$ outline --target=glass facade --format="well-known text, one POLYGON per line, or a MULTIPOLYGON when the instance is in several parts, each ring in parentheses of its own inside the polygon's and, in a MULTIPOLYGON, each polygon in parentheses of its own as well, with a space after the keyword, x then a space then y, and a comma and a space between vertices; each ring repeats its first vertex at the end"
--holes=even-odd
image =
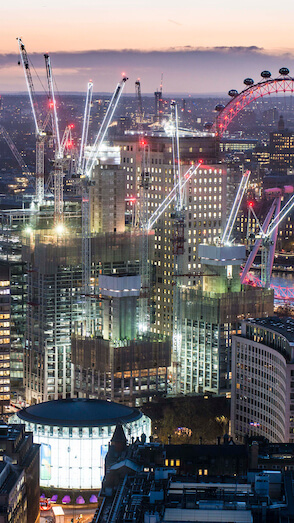
MULTIPOLYGON (((104 461, 108 446, 115 429, 115 425, 95 427, 72 427, 52 426, 25 422, 26 430, 33 432, 34 443, 41 444, 40 457, 40 485, 44 487, 54 486, 55 488, 78 489, 96 489, 100 487, 104 476, 104 461)), ((151 422, 149 418, 143 415, 137 420, 123 425, 126 436, 128 440, 140 438, 143 432, 149 439, 151 432, 151 422)), ((12 419, 13 423, 24 422, 14 415, 12 419)))

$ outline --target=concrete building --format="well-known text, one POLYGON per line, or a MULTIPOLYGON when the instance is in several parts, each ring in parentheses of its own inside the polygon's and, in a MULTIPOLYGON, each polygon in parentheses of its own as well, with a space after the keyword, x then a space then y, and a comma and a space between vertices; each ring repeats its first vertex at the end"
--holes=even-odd
MULTIPOLYGON (((134 284, 134 275, 138 281, 140 256, 142 251, 141 234, 133 228, 138 222, 139 208, 141 195, 143 155, 147 156, 148 186, 145 194, 149 217, 174 187, 171 139, 165 135, 156 134, 139 141, 137 136, 127 135, 113 141, 116 146, 120 146, 122 171, 125 179, 125 194, 128 229, 123 236, 113 231, 112 220, 104 222, 111 227, 100 237, 101 247, 99 251, 100 267, 97 271, 102 312, 102 330, 96 339, 87 340, 82 332, 76 331, 73 338, 75 373, 75 392, 93 397, 104 397, 107 393, 112 399, 120 394, 124 401, 137 401, 150 394, 167 392, 167 369, 171 362, 171 354, 167 355, 165 337, 171 339, 173 332, 174 253, 174 223, 172 206, 163 214, 155 225, 154 235, 148 235, 151 289, 140 291, 138 282, 134 284), (143 293, 148 293, 151 323, 151 333, 142 339, 138 339, 138 305, 143 293), (131 255, 112 258, 116 251, 120 252, 121 238, 130 246, 137 245, 131 255), (87 346, 92 347, 96 363, 91 367, 85 355, 87 346), (113 243, 112 252, 105 244, 110 236, 113 243), (125 352, 130 355, 130 362, 120 356, 125 352), (99 354, 101 349, 104 355, 99 369, 99 354), (135 361, 134 354, 140 359, 135 361), (119 361, 118 367, 113 364, 119 361)), ((185 239, 187 248, 183 257, 183 272, 188 285, 200 279, 193 275, 199 268, 198 245, 200 241, 210 241, 221 233, 225 215, 226 174, 223 166, 211 163, 216 161, 216 143, 212 137, 181 137, 181 157, 183 174, 189 167, 191 161, 195 162, 203 155, 211 165, 204 165, 186 186, 185 239), (192 279, 187 276, 192 273, 192 279)), ((114 186, 108 199, 102 199, 109 187, 108 166, 96 168, 97 183, 92 188, 92 203, 97 215, 118 214, 118 208, 114 209, 114 202, 120 202, 121 195, 114 186)), ((118 183, 121 172, 111 167, 118 183)))
POLYGON ((0 427, 0 471, 0 521, 12 523, 16 522, 23 523, 37 523, 39 520, 39 501, 40 497, 39 482, 40 463, 39 462, 39 445, 33 442, 33 436, 31 432, 25 432, 25 427, 23 424, 9 425, 2 424, 0 427))
POLYGON ((98 233, 115 232, 120 233, 125 232, 125 196, 126 180, 125 173, 120 164, 120 150, 118 146, 114 147, 108 146, 102 149, 100 161, 94 168, 92 176, 92 185, 90 191, 91 219, 91 233, 98 233))
POLYGON ((72 360, 75 366, 75 376, 74 389, 79 397, 100 398, 115 400, 131 405, 140 405, 150 397, 163 395, 168 392, 169 370, 171 363, 171 342, 154 335, 145 336, 140 339, 132 339, 114 343, 110 340, 96 337, 84 337, 75 334, 72 339, 72 360))
POLYGON ((287 462, 293 464, 292 453, 293 449, 279 448, 275 445, 254 442, 250 441, 245 445, 236 445, 227 435, 215 445, 167 445, 139 440, 128 446, 121 427, 114 432, 105 461, 105 475, 100 493, 99 506, 93 519, 93 523, 101 523, 110 517, 115 521, 122 521, 142 523, 177 522, 212 522, 249 523, 255 521, 270 523, 287 520, 293 517, 294 511, 292 501, 292 473, 284 469, 287 462), (264 455, 266 451, 269 467, 263 468, 265 462, 264 455), (280 463, 276 466, 277 460, 275 455, 279 455, 280 463))
POLYGON ((230 391, 231 365, 231 352, 232 336, 240 332, 241 322, 243 318, 266 316, 273 313, 273 290, 240 285, 240 265, 245 253, 245 247, 240 245, 234 246, 213 245, 201 244, 199 250, 201 257, 203 275, 202 288, 181 286, 182 302, 182 331, 180 363, 180 389, 183 394, 192 393, 210 392, 218 394, 230 391))
POLYGON ((80 298, 82 281, 81 258, 81 239, 66 232, 59 237, 52 229, 41 233, 31 232, 23 249, 23 256, 27 264, 28 274, 28 294, 26 338, 24 353, 24 384, 27 403, 36 403, 46 400, 70 397, 73 391, 73 382, 71 356, 71 335, 75 321, 81 317, 82 307, 80 298))
POLYGON ((246 436, 262 436, 268 438, 272 442, 294 442, 294 390, 293 386, 294 366, 294 322, 292 318, 283 318, 272 317, 268 318, 243 321, 241 335, 233 336, 232 357, 232 389, 231 412, 231 430, 233 435, 241 440, 246 436))
MULTIPOLYGON (((198 244, 202 242, 209 242, 220 235, 226 216, 226 170, 224 165, 217 164, 218 156, 218 146, 216 140, 211 136, 182 136, 180 140, 180 147, 181 167, 183 176, 193 161, 196 165, 199 159, 203 159, 203 165, 186 186, 185 200, 186 204, 184 236, 185 248, 182 265, 184 274, 192 273, 191 278, 186 277, 187 284, 199 283, 197 277, 193 278, 193 274, 199 270, 198 244)), ((122 165, 126 174, 126 197, 130 198, 138 196, 141 182, 141 173, 144 148, 146 148, 149 161, 149 186, 146 196, 148 200, 148 213, 150 217, 174 186, 171 138, 162 133, 149 133, 140 143, 138 136, 126 135, 114 142, 121 147, 122 165)), ((155 249, 153 261, 155 274, 154 289, 154 296, 155 308, 151 329, 153 333, 172 337, 173 329, 174 251, 174 228, 173 209, 172 204, 162 215, 155 225, 154 247, 155 249)))
POLYGON ((278 130, 270 133, 270 144, 269 148, 270 154, 270 167, 275 171, 281 173, 287 173, 287 169, 292 169, 294 166, 294 133, 290 130, 282 128, 278 130))
POLYGON ((0 266, 0 413, 2 417, 5 412, 5 407, 10 404, 10 333, 11 311, 11 303, 10 288, 9 271, 7 267, 0 266))
POLYGON ((23 470, 10 464, 9 462, 4 461, 0 463, 0 519, 1 523, 28 523, 27 512, 27 498, 25 482, 25 475, 23 470))

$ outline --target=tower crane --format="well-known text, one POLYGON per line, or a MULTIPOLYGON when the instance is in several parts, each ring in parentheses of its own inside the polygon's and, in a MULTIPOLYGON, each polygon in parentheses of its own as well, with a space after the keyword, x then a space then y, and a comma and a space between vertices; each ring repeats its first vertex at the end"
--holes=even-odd
POLYGON ((143 115, 142 95, 141 94, 141 86, 140 79, 138 79, 135 83, 136 94, 137 98, 138 107, 137 108, 138 119, 137 121, 140 135, 142 133, 143 115))
POLYGON ((84 152, 88 139, 88 134, 90 118, 91 106, 92 102, 93 88, 93 83, 90 81, 87 86, 87 91, 83 123, 82 134, 78 164, 78 172, 83 173, 85 169, 85 164, 86 160, 84 152))
POLYGON ((157 221, 169 206, 176 198, 176 193, 180 185, 182 191, 188 182, 195 174, 203 162, 199 161, 197 165, 191 165, 184 175, 181 178, 181 185, 178 181, 170 192, 157 208, 152 215, 148 218, 148 230, 152 229, 157 221))
POLYGON ((58 118, 52 73, 51 60, 49 54, 44 54, 49 95, 49 106, 51 110, 51 114, 53 134, 55 144, 54 165, 54 224, 57 225, 62 224, 63 220, 63 181, 64 147, 66 145, 61 146, 58 118))
MULTIPOLYGON (((71 161, 76 159, 75 158, 73 154, 73 145, 72 130, 73 126, 72 124, 68 124, 65 129, 61 140, 61 151, 63 156, 66 155, 66 158, 64 158, 64 161, 68 161, 68 154, 70 154, 71 158, 70 162, 71 161)), ((45 194, 49 194, 52 196, 53 192, 54 192, 54 174, 50 173, 48 177, 47 178, 45 185, 45 194)))
MULTIPOLYGON (((261 271, 261 279, 263 284, 266 288, 270 287, 270 280, 274 259, 278 229, 278 226, 294 207, 294 193, 281 210, 281 199, 283 194, 283 190, 277 190, 276 195, 260 229, 260 233, 257 237, 254 245, 241 274, 241 284, 245 283, 249 272, 260 246, 262 248, 261 271)), ((288 192, 288 188, 284 188, 284 192, 288 192)))
MULTIPOLYGON (((91 239, 90 216, 90 191, 92 172, 110 124, 128 78, 124 76, 117 85, 110 102, 103 120, 96 137, 94 144, 91 149, 88 159, 82 162, 84 169, 81 175, 82 181, 82 281, 84 300, 84 310, 85 316, 86 334, 90 334, 91 316, 91 239)), ((87 110, 91 111, 85 107, 85 115, 87 115, 87 110)))
POLYGON ((140 257, 141 290, 139 312, 139 334, 143 334, 150 331, 150 311, 149 302, 150 280, 149 249, 149 235, 150 229, 148 226, 148 194, 150 178, 150 147, 142 138, 139 142, 143 152, 142 158, 141 175, 140 191, 139 222, 139 226, 142 232, 142 247, 140 257))
POLYGON ((42 125, 38 112, 38 110, 33 82, 27 53, 25 46, 20 38, 17 38, 19 49, 27 86, 35 126, 36 144, 36 200, 38 205, 41 205, 44 199, 44 149, 46 137, 46 122, 42 125))
POLYGON ((85 167, 85 173, 88 178, 95 164, 99 151, 104 140, 115 111, 123 91, 126 82, 128 78, 124 76, 120 82, 117 85, 107 109, 106 113, 103 120, 97 135, 93 146, 92 146, 90 154, 85 167))
POLYGON ((232 231, 239 211, 240 205, 242 201, 244 194, 248 185, 249 179, 251 172, 247 169, 243 174, 241 179, 235 199, 227 222, 225 228, 221 242, 223 244, 229 244, 232 231))
MULTIPOLYGON (((147 214, 148 210, 147 203, 147 199, 145 200, 146 204, 146 207, 144 215, 146 217, 142 220, 143 242, 143 246, 140 259, 141 279, 141 291, 140 310, 139 333, 143 334, 144 332, 148 332, 150 320, 150 311, 148 305, 148 300, 147 295, 150 289, 150 270, 148 256, 148 235, 159 219, 168 208, 175 199, 176 201, 176 196, 179 191, 183 192, 187 183, 196 173, 198 169, 202 164, 202 160, 196 165, 191 165, 189 168, 180 180, 176 182, 172 190, 161 203, 147 221, 147 214)), ((182 275, 178 269, 178 276, 182 275)))
POLYGON ((23 175, 27 178, 30 184, 34 184, 34 178, 20 153, 19 152, 7 130, 1 125, 0 126, 0 135, 2 135, 4 139, 22 170, 23 175))
POLYGON ((185 221, 184 187, 182 183, 180 164, 179 129, 178 126, 178 107, 176 103, 172 101, 171 106, 172 136, 173 171, 174 175, 175 201, 175 208, 172 217, 174 219, 173 236, 174 274, 176 278, 173 293, 173 332, 172 351, 173 357, 172 359, 174 380, 173 378, 175 392, 177 393, 179 389, 179 370, 181 347, 181 300, 180 289, 181 279, 180 277, 183 273, 184 235, 185 221))

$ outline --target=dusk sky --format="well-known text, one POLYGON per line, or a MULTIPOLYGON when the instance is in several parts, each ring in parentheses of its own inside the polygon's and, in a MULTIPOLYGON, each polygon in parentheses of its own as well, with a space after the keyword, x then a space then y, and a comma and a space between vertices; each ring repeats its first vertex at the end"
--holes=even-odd
MULTIPOLYGON (((48 52, 51 56, 53 70, 59 91, 85 91, 88 79, 94 80, 94 91, 112 91, 123 71, 130 77, 126 92, 133 93, 135 80, 140 76, 143 93, 150 93, 159 87, 161 72, 164 76, 163 89, 165 93, 223 93, 231 88, 242 89, 243 79, 248 76, 258 81, 262 70, 269 69, 275 77, 280 67, 287 66, 294 75, 294 45, 291 31, 287 27, 287 21, 292 19, 294 14, 294 0, 285 0, 279 3, 272 0, 251 0, 225 3, 219 0, 207 0, 203 3, 192 0, 175 1, 135 0, 72 0, 68 2, 59 0, 14 0, 1 7, 0 60, 0 91, 26 91, 23 69, 17 65, 19 57, 16 37, 20 36, 39 75, 44 75, 43 53, 48 52)), ((42 89, 35 81, 36 90, 42 89)))

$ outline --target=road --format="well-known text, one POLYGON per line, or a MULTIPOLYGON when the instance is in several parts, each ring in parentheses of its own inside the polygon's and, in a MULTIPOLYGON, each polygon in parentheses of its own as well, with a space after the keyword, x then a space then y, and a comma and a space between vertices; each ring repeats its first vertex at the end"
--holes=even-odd
MULTIPOLYGON (((79 523, 91 523, 96 509, 96 504, 94 504, 93 508, 83 508, 82 506, 78 507, 67 507, 64 505, 62 505, 65 515, 64 519, 64 523, 71 523, 71 519, 74 518, 74 523, 76 523, 78 518, 80 514, 82 514, 82 518, 79 523)), ((52 511, 48 511, 45 513, 41 513, 40 523, 53 523, 52 517, 53 515, 52 511)))

